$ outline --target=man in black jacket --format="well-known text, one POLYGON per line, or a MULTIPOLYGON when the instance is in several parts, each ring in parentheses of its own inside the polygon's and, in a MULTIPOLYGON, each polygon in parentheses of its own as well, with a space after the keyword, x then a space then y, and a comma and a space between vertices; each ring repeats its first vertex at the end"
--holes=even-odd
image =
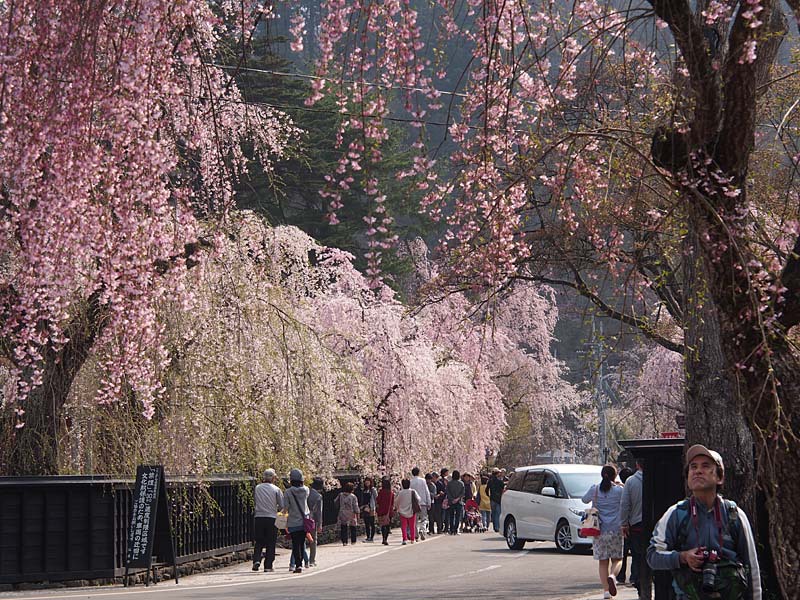
POLYGON ((500 470, 497 468, 493 468, 487 485, 487 489, 489 493, 491 504, 491 515, 492 525, 495 532, 500 532, 500 522, 501 500, 505 485, 503 481, 500 477, 500 470))

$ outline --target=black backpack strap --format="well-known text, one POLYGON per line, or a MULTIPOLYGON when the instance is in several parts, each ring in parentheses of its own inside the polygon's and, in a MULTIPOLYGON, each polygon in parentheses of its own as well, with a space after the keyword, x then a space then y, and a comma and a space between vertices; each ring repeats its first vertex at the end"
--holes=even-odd
POLYGON ((682 551, 688 537, 688 529, 691 516, 689 507, 690 503, 689 499, 685 499, 677 504, 676 511, 678 514, 679 521, 677 538, 673 550, 682 551))
POLYGON ((734 547, 734 548, 738 548, 738 543, 741 532, 741 522, 739 515, 738 507, 734 501, 722 498, 722 500, 727 512, 726 528, 725 533, 731 537, 734 547))

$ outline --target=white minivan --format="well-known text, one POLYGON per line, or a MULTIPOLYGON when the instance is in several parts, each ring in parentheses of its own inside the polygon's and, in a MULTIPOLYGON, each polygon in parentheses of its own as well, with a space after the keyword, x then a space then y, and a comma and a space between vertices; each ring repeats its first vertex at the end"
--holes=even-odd
POLYGON ((572 552, 577 546, 591 544, 592 539, 579 536, 580 521, 584 510, 590 506, 582 502, 581 498, 593 484, 601 482, 601 466, 580 464, 550 464, 516 468, 501 499, 501 522, 508 547, 514 550, 522 550, 526 541, 553 541, 561 552, 572 552))

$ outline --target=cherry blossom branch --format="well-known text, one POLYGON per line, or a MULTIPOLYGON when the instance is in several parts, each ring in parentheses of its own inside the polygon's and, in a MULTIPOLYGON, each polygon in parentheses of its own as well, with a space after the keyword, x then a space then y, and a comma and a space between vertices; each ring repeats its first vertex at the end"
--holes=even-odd
POLYGON ((588 287, 579 274, 575 273, 575 281, 536 275, 515 275, 515 279, 531 281, 572 288, 591 301, 605 315, 635 328, 648 338, 656 342, 667 349, 677 353, 683 353, 684 346, 666 338, 656 332, 648 320, 618 311, 608 304, 588 287))

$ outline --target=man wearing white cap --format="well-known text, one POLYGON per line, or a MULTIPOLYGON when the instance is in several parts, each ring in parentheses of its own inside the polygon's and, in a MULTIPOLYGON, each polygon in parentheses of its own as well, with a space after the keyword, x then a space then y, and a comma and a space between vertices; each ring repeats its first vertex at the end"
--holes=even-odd
POLYGON ((647 561, 653 570, 672 570, 674 588, 677 600, 703 600, 707 598, 719 598, 723 600, 761 600, 760 573, 752 530, 746 514, 735 503, 720 496, 719 491, 724 481, 724 466, 722 457, 716 452, 698 444, 688 449, 686 457, 686 477, 691 496, 669 508, 655 527, 647 554, 647 561))
POLYGON ((275 555, 277 532, 275 525, 277 514, 284 509, 283 493, 273 482, 276 475, 274 469, 267 469, 263 475, 263 482, 257 485, 254 492, 254 538, 253 571, 258 571, 261 563, 262 549, 265 549, 264 556, 264 572, 272 572, 275 555))

